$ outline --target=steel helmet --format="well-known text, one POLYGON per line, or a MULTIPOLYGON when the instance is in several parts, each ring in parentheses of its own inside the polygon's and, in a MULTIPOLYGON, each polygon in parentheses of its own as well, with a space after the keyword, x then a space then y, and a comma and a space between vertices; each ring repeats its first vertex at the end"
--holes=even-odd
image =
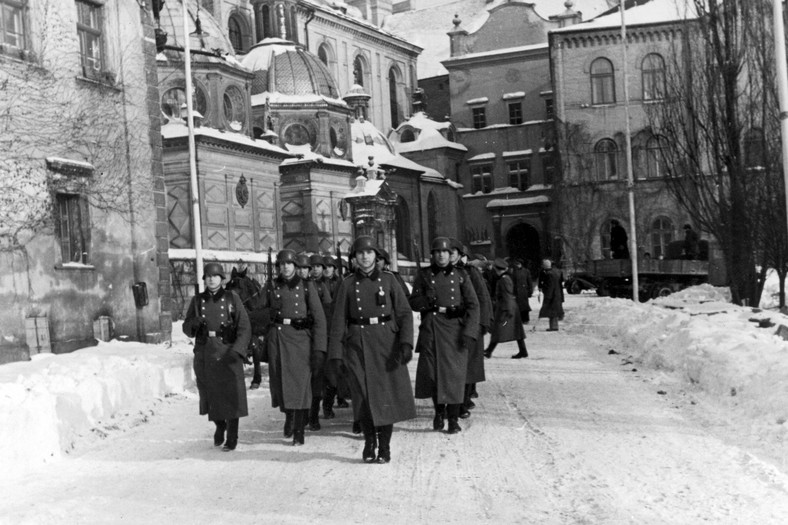
POLYGON ((300 268, 309 268, 311 267, 310 260, 309 256, 305 254, 299 254, 298 256, 297 254, 295 261, 295 265, 300 268))
POLYGON ((450 244, 451 249, 454 250, 454 249, 458 250, 458 251, 460 255, 464 255, 466 253, 462 244, 460 241, 455 238, 449 238, 450 244))
POLYGON ((312 267, 320 265, 321 266, 325 266, 325 262, 324 257, 318 254, 314 254, 309 257, 309 265, 312 267))
POLYGON ((205 265, 203 271, 203 280, 207 277, 217 275, 224 279, 225 279, 224 271, 222 265, 217 262, 211 262, 206 264, 205 265))
POLYGON ((296 262, 296 255, 294 251, 290 249, 285 249, 280 251, 277 255, 276 263, 279 264, 287 262, 294 263, 296 262))
POLYGON ((372 250, 380 257, 380 250, 377 245, 374 239, 370 236, 363 235, 358 237, 357 237, 352 246, 350 254, 350 257, 354 257, 357 251, 372 250))
POLYGON ((431 250, 433 252, 437 250, 442 250, 451 251, 452 244, 449 238, 445 237, 437 237, 432 241, 431 250))
POLYGON ((330 256, 325 256, 323 259, 323 263, 325 267, 332 267, 337 268, 338 266, 336 259, 330 256))
POLYGON ((379 249, 378 251, 381 259, 387 264, 391 264, 391 260, 388 252, 384 249, 379 249))

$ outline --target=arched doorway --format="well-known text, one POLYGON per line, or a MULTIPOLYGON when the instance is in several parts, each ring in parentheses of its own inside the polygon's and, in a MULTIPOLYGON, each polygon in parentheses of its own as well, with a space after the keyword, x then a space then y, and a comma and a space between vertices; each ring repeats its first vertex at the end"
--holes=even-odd
POLYGON ((540 267, 543 253, 538 232, 534 227, 527 223, 520 223, 511 227, 506 235, 505 242, 507 252, 509 257, 519 258, 525 261, 525 265, 531 272, 532 276, 536 276, 540 267))

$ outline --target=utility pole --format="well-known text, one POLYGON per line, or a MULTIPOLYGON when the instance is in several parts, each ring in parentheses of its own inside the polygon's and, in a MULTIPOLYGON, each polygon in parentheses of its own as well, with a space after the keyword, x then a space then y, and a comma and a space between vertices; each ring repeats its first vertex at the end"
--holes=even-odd
POLYGON ((639 288, 636 222, 634 196, 634 179, 632 163, 632 152, 628 86, 628 48, 626 32, 624 0, 620 0, 619 4, 621 19, 621 36, 623 51, 623 61, 622 72, 623 76, 625 120, 625 144, 627 171, 627 185, 630 233, 629 238, 630 246, 629 250, 630 254, 632 281, 632 297, 635 302, 639 302, 639 288))
POLYGON ((778 85, 778 97, 779 101, 782 154, 782 165, 785 191, 786 209, 786 214, 788 217, 788 65, 786 61, 785 36, 783 13, 782 0, 773 0, 773 17, 776 69, 778 85))

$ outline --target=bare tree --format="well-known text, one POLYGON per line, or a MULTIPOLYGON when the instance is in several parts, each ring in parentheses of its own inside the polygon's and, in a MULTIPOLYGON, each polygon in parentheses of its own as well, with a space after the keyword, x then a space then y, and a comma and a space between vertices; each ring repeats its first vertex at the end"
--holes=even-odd
POLYGON ((769 35, 768 2, 764 0, 728 0, 724 3, 704 0, 687 0, 688 5, 698 16, 684 22, 681 28, 683 36, 668 59, 664 101, 647 107, 651 128, 664 142, 663 154, 671 190, 696 223, 718 240, 725 260, 733 301, 756 304, 760 294, 755 264, 764 262, 765 245, 777 241, 784 243, 784 228, 781 237, 766 237, 766 223, 775 224, 776 220, 765 215, 767 210, 775 211, 772 191, 778 188, 779 169, 764 159, 772 157, 767 152, 776 144, 767 136, 774 128, 775 108, 773 66, 767 59, 769 35))

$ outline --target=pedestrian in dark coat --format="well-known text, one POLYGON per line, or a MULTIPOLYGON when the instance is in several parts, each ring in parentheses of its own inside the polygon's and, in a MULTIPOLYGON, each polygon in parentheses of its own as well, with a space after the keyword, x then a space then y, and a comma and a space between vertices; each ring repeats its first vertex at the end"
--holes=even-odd
POLYGON ((192 298, 183 325, 183 331, 187 336, 196 338, 193 364, 199 396, 199 415, 208 415, 209 420, 215 422, 214 446, 224 445, 223 451, 232 451, 237 447, 239 419, 248 415, 248 410, 243 366, 243 362, 251 337, 251 327, 247 313, 239 297, 230 291, 225 291, 221 285, 225 275, 220 263, 207 263, 202 271, 206 290, 192 298))
POLYGON ((461 406, 464 400, 465 381, 470 350, 475 347, 479 332, 479 303, 468 274, 450 263, 451 243, 447 237, 437 237, 432 243, 432 264, 417 274, 410 300, 411 307, 422 315, 417 344, 418 361, 415 390, 416 398, 425 399, 432 398, 435 409, 433 430, 443 430, 446 416, 449 420, 448 432, 453 434, 461 431, 458 421, 461 406))
POLYGON ((468 364, 466 374, 466 380, 463 403, 460 409, 459 417, 464 419, 470 416, 470 410, 475 407, 472 397, 476 389, 476 384, 485 381, 484 358, 484 334, 489 333, 493 320, 492 301, 483 277, 477 268, 467 263, 468 248, 463 247, 456 239, 452 239, 452 249, 450 262, 457 267, 466 271, 471 281, 479 303, 479 335, 473 348, 469 349, 468 364))
POLYGON ((548 259, 544 259, 542 265, 542 271, 540 272, 539 285, 542 295, 542 306, 539 313, 540 318, 548 317, 549 321, 549 326, 548 331, 558 331, 558 324, 559 318, 563 318, 564 312, 562 305, 564 299, 563 292, 563 277, 561 271, 552 266, 552 262, 548 259))
POLYGON ((693 229, 691 225, 687 223, 683 227, 685 234, 682 246, 684 258, 686 259, 693 260, 700 258, 699 249, 699 237, 697 232, 693 229))
POLYGON ((490 344, 484 354, 486 358, 490 358, 495 348, 499 342, 517 341, 519 352, 511 357, 517 359, 528 357, 525 341, 525 334, 522 322, 520 318, 520 312, 514 292, 514 284, 508 272, 508 265, 504 259, 495 259, 494 266, 499 276, 496 286, 494 305, 494 322, 492 328, 490 344))
POLYGON ((625 229, 620 224, 618 220, 611 220, 610 237, 610 244, 611 254, 613 259, 628 259, 629 257, 628 237, 625 229))
POLYGON ((394 423, 414 418, 416 413, 410 377, 406 364, 412 359, 413 336, 413 315, 400 285, 391 273, 378 271, 374 262, 378 256, 378 249, 372 236, 360 236, 354 242, 351 256, 356 262, 356 270, 343 280, 337 292, 331 324, 329 353, 332 366, 346 370, 352 394, 354 417, 360 422, 366 441, 361 457, 366 462, 388 463, 391 458, 390 442, 394 423))
POLYGON ((265 296, 265 307, 270 309, 270 317, 273 321, 266 336, 266 342, 269 359, 269 382, 272 405, 286 414, 284 437, 293 437, 293 445, 304 445, 304 430, 312 400, 311 375, 322 369, 325 362, 327 343, 326 320, 318 292, 313 283, 296 275, 295 266, 296 256, 294 252, 286 249, 279 252, 276 259, 280 274, 274 281, 273 286, 265 296))
POLYGON ((522 323, 527 324, 530 320, 530 314, 531 308, 529 302, 529 298, 533 295, 534 284, 530 272, 523 264, 522 260, 518 259, 514 259, 510 270, 514 286, 517 305, 521 316, 522 323))

